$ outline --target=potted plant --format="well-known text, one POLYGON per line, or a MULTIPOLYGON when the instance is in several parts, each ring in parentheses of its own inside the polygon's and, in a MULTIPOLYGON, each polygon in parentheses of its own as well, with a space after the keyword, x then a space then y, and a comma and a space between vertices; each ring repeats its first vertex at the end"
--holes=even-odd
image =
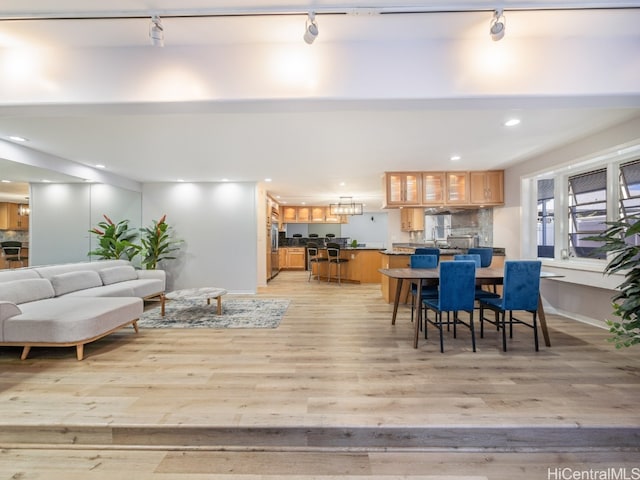
POLYGON ((152 227, 144 227, 140 229, 141 236, 140 240, 142 245, 141 250, 142 261, 141 262, 145 269, 156 269, 160 261, 177 258, 170 254, 179 249, 178 245, 182 241, 172 239, 170 232, 171 228, 166 222, 166 213, 157 222, 154 219, 152 227))
POLYGON ((137 236, 137 232, 129 228, 129 220, 123 220, 115 224, 107 215, 103 215, 105 221, 98 223, 98 226, 88 231, 98 236, 98 247, 87 254, 97 256, 101 259, 120 259, 125 258, 130 261, 140 252, 140 246, 133 243, 137 236))
POLYGON ((606 320, 610 330, 613 335, 610 341, 615 342, 617 348, 627 347, 640 343, 640 246, 638 242, 640 238, 640 214, 634 214, 613 222, 606 222, 608 228, 599 235, 590 237, 589 240, 603 242, 597 251, 609 253, 609 261, 605 269, 604 274, 623 273, 625 279, 618 287, 618 291, 613 298, 613 315, 620 317, 618 321, 606 320))

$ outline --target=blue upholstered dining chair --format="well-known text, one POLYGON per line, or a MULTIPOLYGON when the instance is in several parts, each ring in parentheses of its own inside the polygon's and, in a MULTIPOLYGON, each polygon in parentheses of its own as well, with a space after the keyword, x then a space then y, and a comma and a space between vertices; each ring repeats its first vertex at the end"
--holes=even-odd
MULTIPOLYGON (((492 262, 493 254, 493 248, 487 247, 475 247, 468 249, 467 253, 470 254, 480 255, 480 267, 485 268, 490 266, 492 262)), ((488 295, 487 298, 497 298, 498 296, 496 293, 496 285, 494 282, 492 285, 493 295, 488 295)))
POLYGON ((509 337, 513 337, 513 324, 523 324, 533 329, 535 350, 538 351, 537 315, 539 296, 541 262, 536 260, 520 260, 518 261, 506 261, 504 268, 503 294, 501 298, 486 298, 480 300, 480 318, 481 338, 484 332, 483 322, 486 321, 502 329, 503 351, 507 352, 506 331, 506 312, 509 311, 509 337), (529 323, 512 315, 514 311, 524 311, 532 314, 532 322, 529 323), (485 308, 500 314, 500 319, 493 321, 483 317, 485 308))
MULTIPOLYGON (((438 257, 435 255, 430 255, 414 254, 410 256, 410 268, 437 268, 438 264, 438 257)), ((423 286, 422 291, 422 299, 431 298, 438 298, 438 290, 437 286, 423 286)), ((416 306, 417 286, 417 282, 412 282, 411 285, 410 291, 412 299, 411 304, 411 320, 413 323, 414 311, 416 306)), ((422 303, 417 303, 420 308, 422 303)))
POLYGON ((431 247, 419 247, 415 249, 414 254, 419 255, 435 255, 437 259, 436 262, 438 265, 440 258, 440 250, 439 248, 431 247))
POLYGON ((457 254, 453 256, 454 261, 459 261, 464 260, 473 261, 475 264, 477 269, 481 267, 481 256, 477 254, 457 254))
POLYGON ((479 255, 480 257, 480 267, 485 268, 490 266, 492 262, 493 253, 493 249, 489 247, 477 247, 473 248, 469 248, 466 254, 479 255))
POLYGON ((467 326, 470 330, 471 334, 473 351, 476 351, 475 333, 473 315, 475 296, 475 273, 476 267, 475 262, 466 260, 459 261, 444 261, 440 263, 438 298, 434 299, 424 299, 423 303, 426 308, 425 315, 425 339, 427 335, 427 324, 430 323, 439 329, 440 339, 440 350, 444 353, 443 340, 443 326, 452 323, 454 338, 456 337, 458 323, 467 326), (457 314, 461 311, 466 311, 469 315, 469 322, 463 322, 457 314), (449 321, 449 315, 445 323, 443 319, 443 312, 453 312, 453 321, 449 321), (435 314, 435 321, 428 320, 428 310, 433 310, 435 314))
MULTIPOLYGON (((482 257, 478 254, 457 254, 453 257, 455 261, 475 261, 476 268, 480 268, 482 264, 482 257)), ((499 298, 498 294, 484 290, 478 285, 475 290, 475 299, 479 300, 483 298, 499 298)))

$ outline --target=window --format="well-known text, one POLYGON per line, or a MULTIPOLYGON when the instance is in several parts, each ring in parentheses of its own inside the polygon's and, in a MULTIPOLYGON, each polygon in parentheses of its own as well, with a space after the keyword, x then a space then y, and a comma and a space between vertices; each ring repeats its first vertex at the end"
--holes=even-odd
POLYGON ((605 259, 607 254, 601 252, 596 252, 599 242, 586 240, 587 237, 598 234, 606 229, 607 199, 607 169, 601 169, 568 177, 569 189, 569 244, 570 254, 577 257, 605 259))
POLYGON ((451 233, 451 214, 439 214, 435 215, 431 214, 425 214, 425 239, 434 241, 443 240, 447 240, 447 236, 451 233))
POLYGON ((537 181, 537 256, 544 258, 554 258, 554 235, 555 231, 554 226, 554 179, 543 179, 537 181))
POLYGON ((626 163, 620 166, 620 216, 623 217, 640 213, 640 159, 632 162, 626 163))
MULTIPOLYGON (((620 217, 624 218, 632 215, 636 215, 640 214, 640 159, 620 165, 620 217)), ((628 238, 626 242, 636 245, 640 244, 640 240, 638 234, 628 238)))

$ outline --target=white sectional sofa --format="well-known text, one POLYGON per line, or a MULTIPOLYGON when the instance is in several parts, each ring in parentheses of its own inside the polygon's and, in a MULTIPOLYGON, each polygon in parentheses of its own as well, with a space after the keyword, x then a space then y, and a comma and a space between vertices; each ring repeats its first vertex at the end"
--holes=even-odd
POLYGON ((76 346, 78 360, 82 360, 84 353, 84 345, 130 324, 138 332, 137 321, 143 311, 143 300, 156 299, 163 303, 166 284, 165 272, 161 270, 136 270, 129 262, 122 260, 95 261, 7 270, 0 270, 0 346, 23 346, 21 358, 26 359, 32 346, 76 346))

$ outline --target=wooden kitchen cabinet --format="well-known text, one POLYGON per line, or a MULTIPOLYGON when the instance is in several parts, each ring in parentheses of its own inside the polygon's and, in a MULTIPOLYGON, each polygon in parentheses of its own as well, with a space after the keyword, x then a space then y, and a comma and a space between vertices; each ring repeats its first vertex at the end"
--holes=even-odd
POLYGON ((283 223, 293 223, 297 222, 297 207, 287 206, 285 206, 281 208, 282 212, 282 219, 283 223))
POLYGON ((504 171, 479 171, 477 172, 470 172, 469 176, 470 186, 470 200, 472 204, 485 205, 499 205, 504 204, 504 171))
POLYGON ((286 207, 282 207, 282 223, 348 223, 347 216, 345 215, 330 215, 330 207, 326 206, 288 206, 286 207))
POLYGON ((425 213, 423 208, 414 208, 406 207, 401 209, 401 231, 408 232, 416 231, 420 231, 424 230, 424 220, 425 213))
POLYGON ((426 206, 439 206, 444 204, 445 196, 445 172, 424 172, 422 178, 422 204, 426 206))
POLYGON ((311 208, 309 207, 297 207, 297 222, 300 223, 311 223, 311 208))
POLYGON ((325 222, 326 212, 326 208, 324 207, 310 207, 311 211, 311 222, 314 223, 323 223, 325 222))
POLYGON ((446 172, 446 194, 445 203, 451 205, 464 205, 470 203, 469 176, 469 172, 446 172))
POLYGON ((15 203, 5 202, 0 202, 0 230, 28 230, 29 226, 29 215, 20 215, 20 205, 15 203))
POLYGON ((306 268, 305 261, 305 247, 284 247, 279 250, 279 260, 281 269, 299 270, 303 270, 306 268))
POLYGON ((398 206, 411 206, 420 205, 422 194, 422 172, 385 172, 386 204, 387 207, 398 206))

